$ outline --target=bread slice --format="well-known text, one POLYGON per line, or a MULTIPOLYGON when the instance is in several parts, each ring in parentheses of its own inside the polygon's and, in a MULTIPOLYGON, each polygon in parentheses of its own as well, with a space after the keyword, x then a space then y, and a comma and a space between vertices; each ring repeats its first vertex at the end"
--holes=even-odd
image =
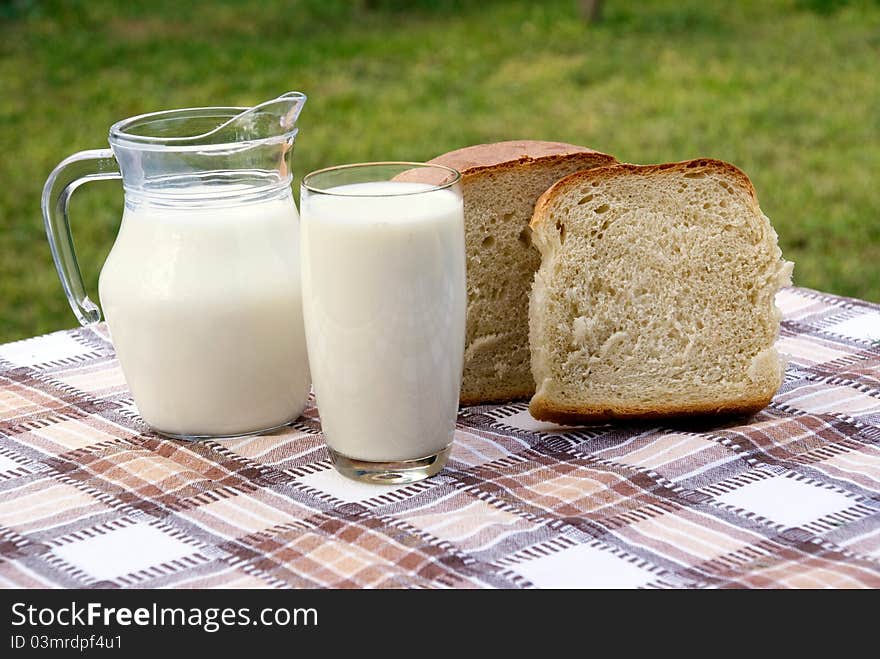
POLYGON ((617 165, 576 173, 558 182, 539 199, 531 224, 534 242, 543 256, 530 298, 531 366, 538 389, 530 403, 530 412, 536 419, 572 424, 618 419, 717 413, 752 413, 766 406, 780 385, 783 369, 774 346, 781 316, 773 301, 777 289, 790 283, 792 264, 783 260, 773 228, 760 209, 749 177, 732 165, 711 158, 661 165, 617 165))
POLYGON ((528 341, 528 294, 541 257, 531 244, 529 224, 537 198, 557 180, 576 171, 618 162, 611 156, 571 144, 536 141, 511 141, 472 146, 444 154, 430 161, 455 168, 462 173, 467 261, 467 305, 466 345, 461 400, 464 405, 529 397, 534 393, 528 341))

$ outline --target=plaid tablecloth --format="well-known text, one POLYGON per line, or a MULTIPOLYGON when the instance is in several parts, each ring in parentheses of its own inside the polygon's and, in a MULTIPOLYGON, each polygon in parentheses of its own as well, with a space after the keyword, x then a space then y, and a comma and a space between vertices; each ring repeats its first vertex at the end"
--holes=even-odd
POLYGON ((462 408, 450 464, 439 476, 408 486, 370 486, 347 481, 332 470, 314 407, 284 432, 249 439, 187 443, 164 440, 149 431, 136 412, 103 326, 67 331, 0 346, 0 586, 26 587, 880 587, 880 306, 792 287, 778 294, 784 316, 779 345, 791 358, 781 390, 768 408, 751 419, 644 426, 615 424, 573 429, 533 421, 524 403, 462 408))

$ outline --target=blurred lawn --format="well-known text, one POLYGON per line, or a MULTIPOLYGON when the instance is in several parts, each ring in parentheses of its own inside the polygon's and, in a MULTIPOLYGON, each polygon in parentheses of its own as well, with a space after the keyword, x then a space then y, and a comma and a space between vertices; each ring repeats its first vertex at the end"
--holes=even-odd
MULTIPOLYGON (((0 237, 0 342, 75 325, 51 261, 39 211, 40 188, 58 160, 77 150, 106 146, 107 129, 114 120, 152 110, 199 105, 249 105, 296 88, 311 97, 302 115, 295 162, 297 175, 330 164, 377 159, 424 159, 466 144, 514 138, 555 139, 587 145, 636 163, 714 156, 734 162, 751 174, 764 210, 776 225, 785 255, 796 262, 795 283, 880 302, 880 3, 873 0, 708 2, 698 0, 606 1, 605 21, 592 27, 578 19, 576 0, 531 1, 344 2, 340 0, 184 2, 174 0, 53 2, 0 0, 0 237)), ((88 185, 73 200, 73 222, 82 267, 94 290, 98 272, 117 230, 122 196, 117 181, 88 185)))

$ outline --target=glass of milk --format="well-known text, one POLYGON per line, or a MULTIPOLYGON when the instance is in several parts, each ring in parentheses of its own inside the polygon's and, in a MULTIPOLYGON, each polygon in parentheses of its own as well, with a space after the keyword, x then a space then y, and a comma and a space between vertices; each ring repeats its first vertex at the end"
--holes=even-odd
POLYGON ((301 189, 303 310, 313 385, 325 439, 337 471, 353 479, 378 483, 407 483, 431 476, 442 469, 450 452, 456 421, 464 351, 466 299, 463 210, 459 173, 443 166, 395 162, 348 165, 313 172, 304 178, 301 189))
POLYGON ((310 382, 302 316, 299 258, 299 217, 291 193, 291 158, 298 116, 306 99, 302 93, 292 92, 252 108, 228 107, 193 108, 152 113, 120 121, 110 128, 110 149, 79 152, 63 161, 51 174, 43 191, 43 213, 55 264, 73 311, 84 326, 101 320, 101 311, 87 296, 74 251, 67 211, 69 196, 78 185, 94 179, 122 178, 125 197, 124 213, 116 240, 100 274, 99 295, 112 340, 126 380, 142 418, 157 432, 178 439, 240 436, 268 431, 289 423, 301 414, 309 393, 310 382))

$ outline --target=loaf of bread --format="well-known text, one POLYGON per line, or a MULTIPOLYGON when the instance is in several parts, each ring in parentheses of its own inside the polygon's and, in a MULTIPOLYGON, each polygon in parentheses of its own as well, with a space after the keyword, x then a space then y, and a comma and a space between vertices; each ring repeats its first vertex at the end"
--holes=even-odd
POLYGON ((765 407, 780 386, 783 369, 774 346, 781 318, 773 299, 779 287, 790 283, 792 264, 783 261, 774 230, 760 208, 749 177, 732 165, 717 160, 703 159, 660 165, 616 165, 572 174, 554 185, 538 200, 532 221, 533 241, 543 257, 530 298, 531 365, 537 388, 529 409, 536 419, 575 424, 620 419, 718 413, 752 413, 765 407))
POLYGON ((531 244, 529 224, 537 198, 557 180, 576 171, 618 162, 611 156, 571 144, 535 141, 512 141, 466 147, 440 156, 430 161, 457 169, 462 173, 467 261, 467 308, 466 345, 461 400, 464 405, 529 397, 534 393, 528 341, 528 294, 541 257, 531 244))

